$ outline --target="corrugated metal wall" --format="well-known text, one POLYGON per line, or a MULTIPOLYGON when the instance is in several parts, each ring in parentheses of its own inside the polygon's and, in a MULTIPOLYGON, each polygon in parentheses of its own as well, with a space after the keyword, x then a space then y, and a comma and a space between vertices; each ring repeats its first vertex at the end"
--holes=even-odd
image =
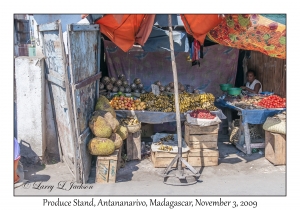
POLYGON ((282 97, 286 97, 286 60, 284 59, 273 58, 256 51, 252 51, 251 53, 251 57, 248 61, 248 69, 254 69, 257 73, 257 79, 261 81, 263 87, 263 91, 272 91, 276 94, 282 97))

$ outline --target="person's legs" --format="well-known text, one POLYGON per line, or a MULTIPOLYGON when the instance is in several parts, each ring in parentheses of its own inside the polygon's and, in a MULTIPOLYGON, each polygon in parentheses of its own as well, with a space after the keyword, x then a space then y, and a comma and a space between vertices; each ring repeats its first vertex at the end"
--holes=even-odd
POLYGON ((17 169, 19 160, 20 158, 20 149, 18 141, 17 142, 16 138, 14 138, 14 183, 17 183, 20 179, 20 178, 17 173, 17 169))

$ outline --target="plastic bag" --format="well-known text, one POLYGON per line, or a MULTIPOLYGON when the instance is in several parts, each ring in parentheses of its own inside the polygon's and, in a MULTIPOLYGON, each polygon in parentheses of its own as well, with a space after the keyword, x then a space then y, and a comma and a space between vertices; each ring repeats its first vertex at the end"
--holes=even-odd
POLYGON ((187 115, 187 121, 189 124, 203 126, 208 126, 215 125, 221 123, 221 121, 217 115, 214 119, 205 119, 195 118, 191 117, 189 113, 187 115))

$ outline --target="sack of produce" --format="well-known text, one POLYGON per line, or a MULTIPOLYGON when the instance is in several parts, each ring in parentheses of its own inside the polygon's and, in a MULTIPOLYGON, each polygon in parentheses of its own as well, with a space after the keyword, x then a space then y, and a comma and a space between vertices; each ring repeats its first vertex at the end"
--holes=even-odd
POLYGON ((286 135, 286 121, 285 119, 281 119, 277 117, 268 117, 264 124, 263 125, 263 129, 267 131, 286 135))
POLYGON ((217 115, 211 113, 210 111, 201 109, 197 109, 195 110, 187 113, 187 122, 194 125, 205 126, 215 125, 221 123, 221 121, 217 115))

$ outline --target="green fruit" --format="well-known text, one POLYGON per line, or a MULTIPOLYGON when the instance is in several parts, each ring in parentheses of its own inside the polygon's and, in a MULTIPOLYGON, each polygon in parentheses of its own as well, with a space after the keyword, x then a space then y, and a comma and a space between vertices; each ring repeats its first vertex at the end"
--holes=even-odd
POLYGON ((100 116, 104 118, 107 123, 108 124, 109 124, 112 129, 112 132, 116 132, 118 129, 120 125, 119 122, 110 112, 106 111, 98 110, 100 111, 95 111, 93 114, 93 116, 100 116))
POLYGON ((110 112, 116 119, 116 114, 114 109, 111 106, 108 99, 104 96, 101 95, 99 98, 95 107, 95 111, 102 110, 102 111, 106 111, 110 112))
POLYGON ((119 149, 123 144, 123 141, 119 134, 115 133, 113 133, 110 138, 114 143, 115 147, 115 149, 119 149))
POLYGON ((112 129, 110 125, 106 121, 103 117, 99 116, 94 116, 90 119, 89 126, 93 134, 98 137, 104 138, 108 138, 110 137, 112 133, 112 129))
POLYGON ((128 131, 127 127, 121 126, 120 126, 118 130, 117 129, 116 133, 119 134, 123 141, 124 140, 128 137, 128 131))
POLYGON ((88 149, 91 155, 95 155, 106 156, 111 155, 115 150, 115 145, 113 141, 109 139, 105 138, 95 137, 96 138, 91 139, 88 144, 88 149))

